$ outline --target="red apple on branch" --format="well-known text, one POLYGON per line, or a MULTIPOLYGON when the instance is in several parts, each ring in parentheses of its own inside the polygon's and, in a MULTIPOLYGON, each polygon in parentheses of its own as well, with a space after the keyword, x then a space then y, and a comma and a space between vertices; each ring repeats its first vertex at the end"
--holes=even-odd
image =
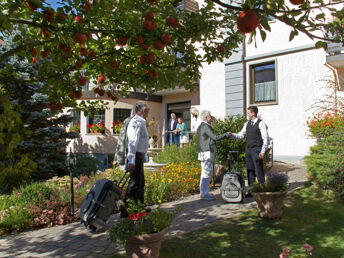
POLYGON ((163 50, 165 46, 162 42, 161 40, 155 40, 153 44, 154 48, 158 50, 163 50))
POLYGON ((44 10, 43 13, 43 18, 45 21, 50 22, 54 20, 54 13, 55 15, 54 11, 50 10, 44 10))
POLYGON ((151 70, 147 70, 147 74, 149 77, 155 79, 153 78, 157 78, 157 76, 158 76, 156 71, 153 69, 149 69, 151 70))
POLYGON ((81 47, 79 51, 80 55, 83 56, 87 56, 88 52, 88 51, 85 47, 81 47))
POLYGON ((76 33, 73 38, 75 42, 80 43, 81 43, 81 44, 86 42, 87 40, 87 36, 84 34, 80 33, 76 33))
POLYGON ((83 17, 79 15, 74 17, 74 21, 80 24, 83 22, 83 17))
POLYGON ((42 50, 40 53, 40 57, 43 58, 47 58, 49 55, 49 51, 45 50, 42 50))
POLYGON ((103 75, 99 75, 97 80, 99 84, 101 84, 105 82, 106 81, 106 77, 103 75))
POLYGON ((153 20, 155 16, 154 12, 150 11, 146 13, 145 18, 147 20, 153 21, 151 20, 153 20))
POLYGON ((166 24, 171 27, 176 28, 179 26, 179 21, 178 21, 173 17, 170 16, 166 18, 166 24))
POLYGON ((171 43, 171 36, 168 34, 162 34, 160 40, 161 38, 162 44, 163 42, 166 46, 167 45, 171 43))
POLYGON ((58 12, 60 13, 56 13, 58 14, 56 15, 59 20, 66 20, 67 19, 67 15, 65 13, 61 12, 58 12))
POLYGON ((86 84, 87 80, 85 77, 79 77, 77 81, 77 85, 80 86, 84 86, 86 84))
POLYGON ((31 56, 35 57, 36 55, 37 57, 38 51, 34 48, 32 48, 30 51, 31 56))
POLYGON ((75 65, 77 69, 78 69, 82 68, 83 64, 81 60, 78 60, 75 65))
POLYGON ((126 45, 128 40, 127 41, 127 37, 123 36, 120 37, 116 39, 116 43, 120 46, 125 46, 126 45))
POLYGON ((45 39, 49 39, 51 35, 49 31, 47 29, 43 29, 41 32, 43 36, 45 39))
POLYGON ((91 8, 91 3, 90 2, 87 2, 83 3, 83 8, 85 11, 89 11, 91 8))
POLYGON ((143 44, 144 43, 144 39, 143 36, 140 35, 136 37, 136 44, 139 45, 143 44))
POLYGON ((294 5, 299 5, 303 3, 305 1, 303 0, 290 0, 290 3, 294 5))
POLYGON ((110 65, 111 68, 116 69, 119 67, 119 63, 115 61, 113 62, 111 62, 110 65))
POLYGON ((251 10, 242 10, 244 11, 240 11, 237 21, 237 26, 239 31, 243 33, 249 33, 255 30, 259 25, 259 20, 257 15, 255 11, 251 10))

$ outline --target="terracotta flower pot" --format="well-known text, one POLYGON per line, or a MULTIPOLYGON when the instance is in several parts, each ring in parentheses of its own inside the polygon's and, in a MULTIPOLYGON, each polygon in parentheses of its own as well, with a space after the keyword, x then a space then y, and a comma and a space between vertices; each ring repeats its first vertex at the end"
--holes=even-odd
POLYGON ((156 233, 130 237, 126 241, 125 248, 127 255, 127 257, 134 258, 155 258, 159 257, 161 243, 162 239, 166 232, 166 229, 156 233))
POLYGON ((268 218, 273 219, 282 217, 283 209, 283 202, 285 197, 287 193, 287 191, 283 191, 285 192, 268 192, 252 193, 252 195, 255 199, 257 204, 258 212, 258 216, 262 218, 268 218))

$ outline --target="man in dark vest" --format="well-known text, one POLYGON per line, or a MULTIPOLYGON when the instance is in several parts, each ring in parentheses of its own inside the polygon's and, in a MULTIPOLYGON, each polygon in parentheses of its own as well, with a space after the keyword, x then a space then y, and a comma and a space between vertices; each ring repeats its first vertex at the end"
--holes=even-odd
MULTIPOLYGON (((265 152, 268 147, 269 143, 269 138, 266 124, 261 120, 257 118, 258 110, 257 106, 250 106, 247 110, 247 116, 249 120, 244 125, 241 131, 237 134, 231 133, 232 138, 238 139, 242 139, 246 136, 246 164, 248 181, 248 185, 253 184, 256 180, 256 176, 261 184, 265 182, 265 177, 263 169, 263 160, 265 152)), ((246 196, 250 198, 250 194, 246 196)))

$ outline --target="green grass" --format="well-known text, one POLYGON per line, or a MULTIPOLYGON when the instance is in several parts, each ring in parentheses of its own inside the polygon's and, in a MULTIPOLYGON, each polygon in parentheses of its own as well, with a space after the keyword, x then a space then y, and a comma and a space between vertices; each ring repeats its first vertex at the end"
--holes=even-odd
MULTIPOLYGON (((161 247, 160 258, 177 257, 197 258, 206 257, 227 257, 278 258, 283 248, 287 248, 293 251, 294 255, 303 253, 302 244, 307 243, 313 246, 313 257, 339 258, 344 257, 344 205, 336 200, 329 200, 325 192, 312 186, 305 186, 291 194, 286 201, 283 216, 281 220, 269 220, 257 218, 257 209, 248 211, 239 216, 212 225, 197 231, 163 242, 161 247)), ((112 257, 126 257, 123 255, 118 255, 112 257)))
POLYGON ((300 248, 305 242, 313 246, 313 257, 344 257, 344 204, 334 200, 330 200, 326 199, 324 192, 312 186, 304 186, 303 188, 295 192, 288 197, 282 220, 269 220, 257 218, 257 210, 251 210, 231 219, 217 223, 205 228, 168 241, 164 241, 161 248, 161 257, 245 257, 272 257, 277 258, 284 247, 293 250, 294 254, 302 254, 303 248, 300 248))

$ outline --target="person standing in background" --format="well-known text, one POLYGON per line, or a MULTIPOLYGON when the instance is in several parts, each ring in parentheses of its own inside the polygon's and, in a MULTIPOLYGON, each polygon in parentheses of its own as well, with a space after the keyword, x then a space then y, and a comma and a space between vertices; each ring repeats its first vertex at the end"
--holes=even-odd
POLYGON ((179 135, 179 138, 180 148, 182 148, 189 142, 189 138, 188 133, 186 126, 181 117, 180 117, 177 119, 178 123, 176 127, 176 129, 179 135))
POLYGON ((173 113, 171 113, 171 118, 169 119, 168 126, 168 142, 171 147, 174 143, 177 147, 178 145, 178 136, 176 128, 177 124, 177 122, 176 115, 173 113))

